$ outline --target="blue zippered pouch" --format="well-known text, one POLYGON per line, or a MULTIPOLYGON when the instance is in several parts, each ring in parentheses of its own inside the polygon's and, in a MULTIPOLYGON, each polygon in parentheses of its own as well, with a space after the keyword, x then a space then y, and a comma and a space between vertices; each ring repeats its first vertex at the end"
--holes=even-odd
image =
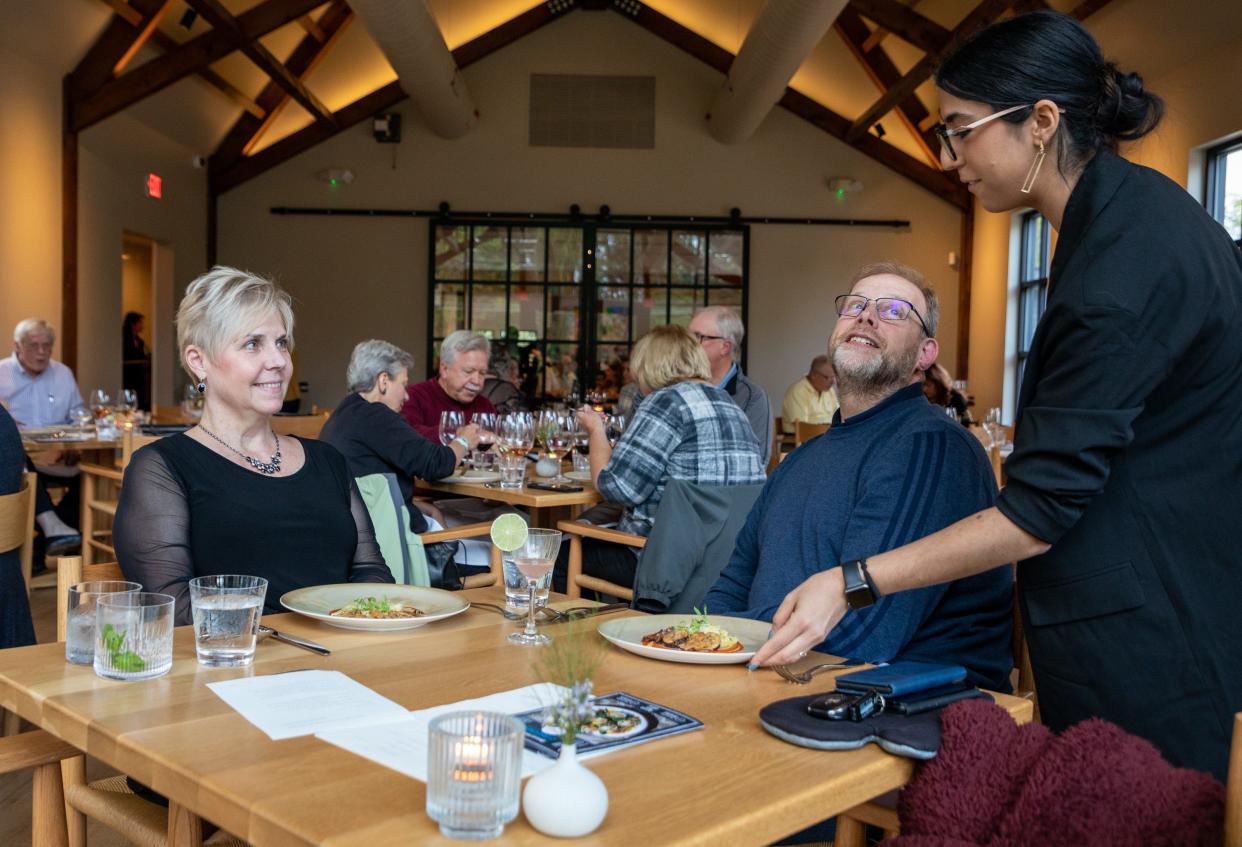
POLYGON ((961 665, 940 664, 911 661, 898 661, 887 665, 849 673, 836 678, 837 690, 856 692, 877 691, 886 696, 897 696, 915 693, 964 681, 968 672, 961 665))

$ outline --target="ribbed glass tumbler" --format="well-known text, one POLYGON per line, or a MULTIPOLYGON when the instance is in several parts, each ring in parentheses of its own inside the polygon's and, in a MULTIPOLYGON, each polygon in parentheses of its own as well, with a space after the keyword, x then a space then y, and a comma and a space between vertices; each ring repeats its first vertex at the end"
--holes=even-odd
POLYGON ((507 823, 515 818, 519 810, 521 771, 524 731, 522 723, 511 716, 489 712, 453 712, 433 719, 429 727, 426 809, 429 817, 439 823, 441 832, 452 839, 481 840, 499 837, 507 823))

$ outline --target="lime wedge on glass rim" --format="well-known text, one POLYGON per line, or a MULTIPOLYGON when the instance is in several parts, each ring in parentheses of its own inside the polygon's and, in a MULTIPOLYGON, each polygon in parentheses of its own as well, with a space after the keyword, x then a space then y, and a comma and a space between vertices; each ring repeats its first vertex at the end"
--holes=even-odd
POLYGON ((528 535, 527 524, 519 514, 507 513, 495 518, 491 525, 490 536, 492 541, 502 552, 512 552, 520 548, 526 543, 528 535))

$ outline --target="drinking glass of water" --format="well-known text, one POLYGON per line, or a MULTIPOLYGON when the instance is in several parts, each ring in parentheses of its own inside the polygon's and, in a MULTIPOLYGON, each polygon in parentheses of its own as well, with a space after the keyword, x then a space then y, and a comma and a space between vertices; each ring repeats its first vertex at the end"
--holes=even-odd
POLYGON ((119 680, 143 680, 161 676, 169 671, 172 665, 173 629, 175 598, 167 594, 137 591, 102 595, 97 600, 94 670, 100 677, 119 680))
POLYGON ((530 527, 525 543, 512 553, 514 565, 527 580, 528 598, 528 613, 526 625, 523 631, 510 634, 507 640, 522 645, 541 645, 549 643, 551 639, 546 635, 538 633, 534 620, 537 607, 536 591, 539 581, 551 573, 557 557, 561 539, 561 531, 530 527))
POLYGON ((236 667, 250 665, 254 658, 257 634, 268 583, 266 579, 245 575, 214 575, 192 578, 189 583, 197 655, 199 663, 207 667, 236 667))
POLYGON ((81 582, 68 587, 67 624, 65 647, 67 661, 74 664, 93 665, 95 652, 96 618, 96 608, 98 597, 109 594, 141 591, 142 586, 137 582, 114 580, 81 582))

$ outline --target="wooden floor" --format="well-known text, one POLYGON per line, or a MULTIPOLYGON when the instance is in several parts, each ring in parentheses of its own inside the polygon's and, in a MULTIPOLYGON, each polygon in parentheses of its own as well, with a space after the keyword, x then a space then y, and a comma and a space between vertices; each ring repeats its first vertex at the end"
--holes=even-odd
MULTIPOLYGON (((30 845, 31 791, 30 771, 0 776, 0 845, 30 845)), ((32 610, 39 643, 55 641, 55 589, 37 589, 32 596, 32 610)), ((93 821, 88 821, 87 847, 124 847, 130 843, 119 835, 93 821)), ((88 780, 99 779, 114 772, 94 760, 88 760, 88 780)))

